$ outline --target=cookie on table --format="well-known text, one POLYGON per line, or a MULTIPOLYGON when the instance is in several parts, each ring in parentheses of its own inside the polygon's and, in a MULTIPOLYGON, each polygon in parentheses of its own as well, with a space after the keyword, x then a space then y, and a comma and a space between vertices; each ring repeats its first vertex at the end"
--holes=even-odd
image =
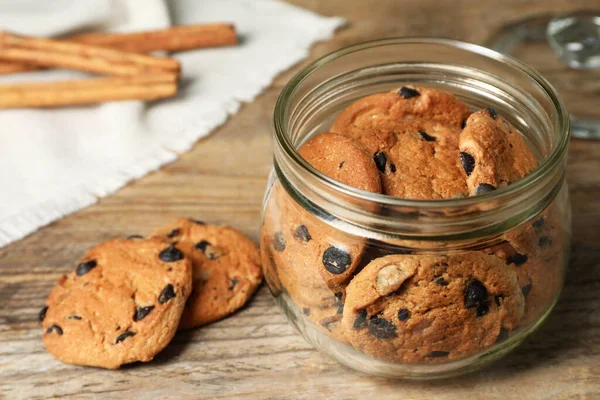
POLYGON ((230 227, 210 225, 191 219, 181 218, 155 232, 153 236, 175 244, 192 261, 193 283, 192 290, 181 319, 179 329, 188 329, 204 325, 221 319, 242 307, 251 297, 262 281, 262 274, 259 248, 255 243, 240 232, 230 227))
POLYGON ((357 100, 344 109, 337 118, 332 126, 331 131, 354 139, 364 145, 369 152, 373 154, 382 148, 394 146, 396 139, 394 132, 398 121, 404 121, 408 128, 417 128, 409 123, 424 120, 443 125, 451 129, 460 129, 464 122, 471 113, 470 109, 453 95, 446 92, 430 88, 406 86, 390 92, 374 94, 357 100))
POLYGON ((465 357, 504 339, 510 330, 514 329, 523 315, 524 299, 514 271, 499 258, 478 252, 468 252, 445 256, 409 255, 390 255, 371 261, 347 286, 343 318, 346 336, 354 347, 376 358, 409 363, 436 363, 465 357))
POLYGON ((40 315, 44 331, 43 340, 48 351, 56 358, 66 363, 115 369, 124 364, 139 361, 149 361, 169 343, 175 333, 187 299, 191 291, 191 263, 177 247, 156 239, 116 239, 99 244, 88 251, 71 274, 62 277, 50 294, 40 315))
POLYGON ((459 144, 460 150, 460 160, 467 177, 467 184, 471 195, 483 194, 508 185, 522 178, 533 171, 537 166, 536 158, 525 142, 522 136, 503 118, 492 107, 473 113, 467 120, 466 125, 460 136, 459 144))
POLYGON ((433 89, 404 87, 392 92, 372 95, 359 100, 347 107, 338 117, 334 123, 332 131, 352 138, 359 142, 370 152, 380 172, 384 193, 396 197, 415 199, 435 199, 464 197, 468 195, 464 172, 458 160, 458 139, 463 124, 471 112, 468 107, 451 94, 433 89))
POLYGON ((374 193, 381 193, 381 184, 377 168, 373 159, 359 143, 348 137, 332 133, 322 133, 313 137, 298 149, 301 156, 316 169, 328 177, 355 188, 374 193))

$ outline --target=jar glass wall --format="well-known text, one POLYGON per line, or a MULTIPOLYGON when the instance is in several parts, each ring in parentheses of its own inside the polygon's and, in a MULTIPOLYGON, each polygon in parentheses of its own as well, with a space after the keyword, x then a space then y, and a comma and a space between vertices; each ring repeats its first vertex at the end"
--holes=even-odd
POLYGON ((274 115, 274 168, 265 195, 261 236, 261 249, 266 280, 277 302, 300 333, 317 348, 354 369, 381 376, 418 379, 446 377, 478 368, 512 350, 543 321, 555 304, 562 286, 570 248, 570 208, 565 178, 565 168, 569 129, 567 114, 551 86, 534 71, 515 60, 479 46, 443 39, 387 39, 347 47, 314 62, 296 75, 282 91, 274 115), (443 200, 409 200, 356 190, 319 173, 299 155, 296 149, 315 133, 327 132, 340 111, 355 100, 371 94, 388 91, 405 85, 425 86, 449 92, 474 109, 493 107, 521 132, 538 159, 539 168, 516 183, 481 196, 443 200), (379 274, 370 281, 364 279, 367 274, 379 274), (350 284, 353 296, 345 296, 350 284))

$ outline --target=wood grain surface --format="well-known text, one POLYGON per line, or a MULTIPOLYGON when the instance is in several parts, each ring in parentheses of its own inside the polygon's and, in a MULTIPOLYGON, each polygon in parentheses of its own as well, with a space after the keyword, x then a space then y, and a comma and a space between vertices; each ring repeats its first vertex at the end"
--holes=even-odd
MULTIPOLYGON (((94 243, 120 235, 145 234, 179 216, 192 216, 213 223, 231 224, 257 240, 261 201, 271 163, 271 114, 279 91, 301 64, 280 76, 255 102, 243 106, 239 113, 177 161, 137 181, 88 208, 57 221, 22 240, 0 249, 0 399, 39 399, 51 397, 257 399, 426 399, 600 399, 600 141, 571 141, 568 173, 573 209, 573 253, 565 289, 556 310, 541 329, 514 353, 483 371, 455 379, 436 382, 403 382, 374 378, 354 372, 312 349, 287 323, 264 286, 247 307, 230 318, 198 330, 180 334, 153 362, 112 371, 61 364, 45 352, 36 316, 47 295, 61 274, 72 269, 75 261, 94 243)), ((440 0, 367 1, 329 0, 293 0, 296 4, 326 15, 347 17, 349 24, 333 40, 314 46, 308 60, 348 44, 374 38, 405 35, 445 36, 482 44, 493 32, 513 20, 546 11, 600 7, 600 1, 566 0, 529 1, 515 0, 446 1, 440 0)))

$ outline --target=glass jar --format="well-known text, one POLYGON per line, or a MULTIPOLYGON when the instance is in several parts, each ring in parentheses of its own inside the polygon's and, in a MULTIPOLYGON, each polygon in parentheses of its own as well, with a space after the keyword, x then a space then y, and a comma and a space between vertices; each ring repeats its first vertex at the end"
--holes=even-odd
POLYGON ((292 324, 314 347, 352 368, 373 375, 395 378, 428 379, 452 376, 480 368, 515 348, 544 321, 554 306, 562 287, 570 250, 570 208, 565 172, 569 130, 568 116, 554 89, 535 71, 512 58, 472 44, 433 38, 401 38, 372 41, 347 47, 316 60, 293 77, 281 93, 274 111, 274 166, 265 195, 261 233, 261 249, 265 278, 275 299, 292 324), (327 132, 340 111, 354 101, 367 95, 399 88, 404 85, 426 86, 450 92, 474 109, 493 107, 520 131, 538 159, 540 167, 520 181, 482 196, 439 200, 409 200, 353 189, 320 173, 301 157, 296 149, 315 133, 327 132), (393 282, 388 281, 390 269, 381 269, 374 287, 359 280, 365 266, 382 258, 391 259, 393 282), (402 268, 414 262, 420 263, 419 278, 402 268), (352 306, 347 305, 346 289, 353 280, 352 306), (383 300, 370 298, 374 290, 382 292, 383 300), (507 276, 496 276, 493 267, 507 276))

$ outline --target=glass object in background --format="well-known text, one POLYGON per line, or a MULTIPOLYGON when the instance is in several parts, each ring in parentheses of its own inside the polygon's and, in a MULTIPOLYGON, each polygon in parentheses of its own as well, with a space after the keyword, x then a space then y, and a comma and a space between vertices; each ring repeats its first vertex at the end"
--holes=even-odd
POLYGON ((263 267, 269 288, 288 319, 307 341, 347 366, 371 374, 395 378, 426 379, 441 378, 475 370, 510 352, 541 324, 553 308, 562 287, 570 249, 570 205, 564 176, 569 132, 568 115, 552 87, 539 74, 518 61, 482 47, 449 39, 385 39, 351 46, 319 59, 295 75, 281 92, 274 113, 274 167, 265 196, 260 238, 263 267), (327 132, 340 111, 357 99, 411 84, 449 91, 475 110, 492 106, 521 132, 539 160, 539 168, 522 180, 484 196, 442 200, 411 200, 360 191, 328 178, 306 163, 296 149, 316 133, 327 132), (415 260, 422 264, 417 275, 403 275, 404 262, 415 260), (458 272, 462 259, 470 266, 458 272), (373 285, 359 283, 377 279, 373 285))
POLYGON ((540 15, 511 23, 492 36, 486 45, 500 52, 514 56, 538 70, 554 85, 561 95, 571 115, 572 135, 577 138, 587 138, 600 139, 600 10, 583 10, 560 16, 554 14, 540 15))

